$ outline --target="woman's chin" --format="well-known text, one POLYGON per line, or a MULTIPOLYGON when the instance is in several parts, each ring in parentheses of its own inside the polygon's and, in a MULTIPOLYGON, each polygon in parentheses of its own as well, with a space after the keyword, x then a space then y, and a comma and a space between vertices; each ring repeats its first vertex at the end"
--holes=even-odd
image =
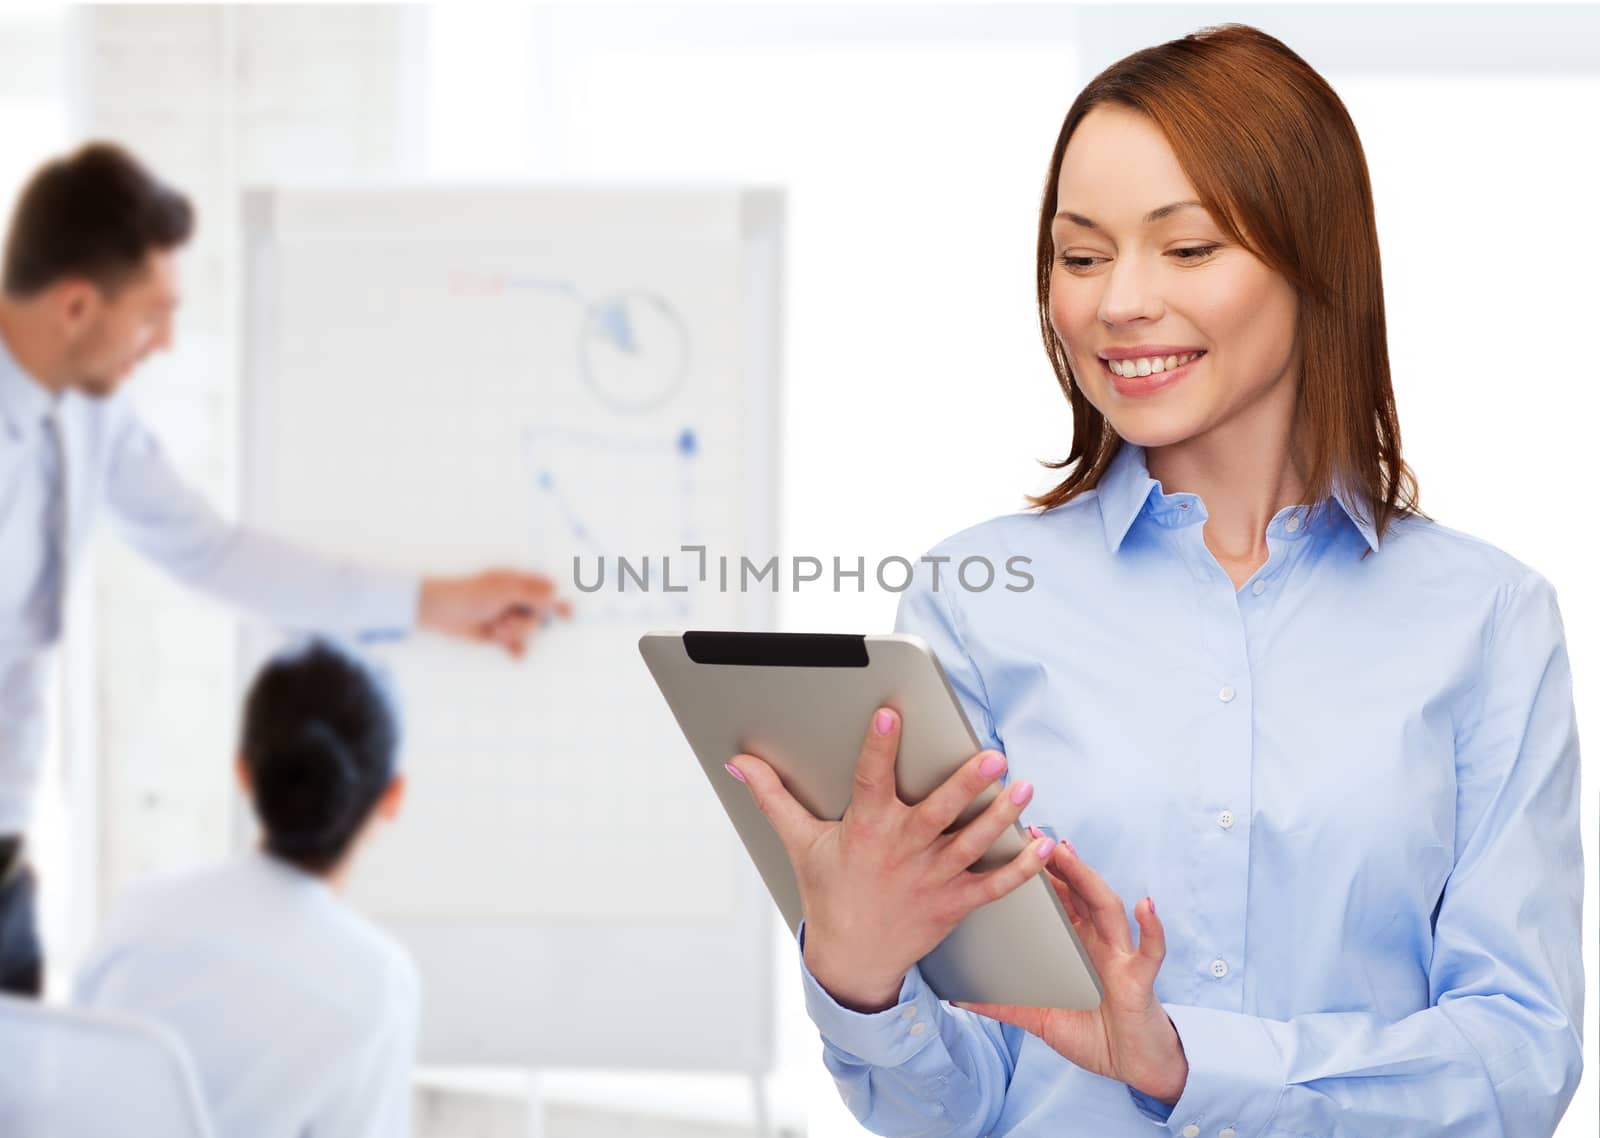
POLYGON ((1182 443, 1198 436, 1204 430, 1200 417, 1187 413, 1180 413, 1175 409, 1148 408, 1127 411, 1108 418, 1117 435, 1126 442, 1150 449, 1182 443))

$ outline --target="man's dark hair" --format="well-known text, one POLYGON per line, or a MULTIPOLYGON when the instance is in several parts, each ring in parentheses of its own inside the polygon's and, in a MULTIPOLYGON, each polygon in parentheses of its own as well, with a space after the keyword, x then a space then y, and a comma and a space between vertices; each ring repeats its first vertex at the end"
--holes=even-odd
POLYGON ((0 288, 13 297, 26 300, 66 277, 86 277, 110 295, 139 274, 150 251, 176 248, 189 240, 195 220, 189 200, 180 192, 156 179, 127 150, 108 142, 93 142, 46 164, 33 175, 17 199, 6 244, 0 288))

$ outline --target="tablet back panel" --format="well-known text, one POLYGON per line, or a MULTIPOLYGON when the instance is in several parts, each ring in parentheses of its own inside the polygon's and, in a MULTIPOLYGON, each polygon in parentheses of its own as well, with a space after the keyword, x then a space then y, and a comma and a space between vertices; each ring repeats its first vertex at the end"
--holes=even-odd
MULTIPOLYGON (((902 634, 878 636, 717 632, 651 632, 640 639, 640 651, 729 818, 793 932, 803 916, 795 878, 783 846, 744 786, 728 775, 723 764, 742 751, 767 760, 796 798, 819 818, 839 819, 849 803, 854 766, 874 711, 884 705, 903 718, 896 780, 902 801, 919 802, 980 748, 935 657, 921 638, 902 634)), ((1042 874, 1005 898, 977 910, 920 964, 925 977, 940 998, 1074 1008, 1098 1006, 1102 990, 1053 890, 1042 874)), ((1012 826, 994 845, 978 870, 1004 864, 1030 840, 1021 826, 1012 826)), ((998 789, 991 786, 956 823, 961 825, 991 801, 998 789)))

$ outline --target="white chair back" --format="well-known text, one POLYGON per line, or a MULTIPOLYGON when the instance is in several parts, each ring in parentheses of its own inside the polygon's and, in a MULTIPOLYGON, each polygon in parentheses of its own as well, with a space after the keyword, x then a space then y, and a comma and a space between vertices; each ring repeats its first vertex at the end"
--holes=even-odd
POLYGON ((0 995, 0 1134, 10 1138, 103 1138, 108 1135, 137 1135, 152 1138, 213 1138, 201 1092, 186 1049, 175 1033, 155 1023, 126 1015, 52 1005, 0 995))

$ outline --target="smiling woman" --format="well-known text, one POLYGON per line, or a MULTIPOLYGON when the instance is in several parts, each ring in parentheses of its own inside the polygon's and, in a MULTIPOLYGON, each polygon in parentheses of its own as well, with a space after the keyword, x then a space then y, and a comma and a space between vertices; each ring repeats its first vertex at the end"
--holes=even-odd
POLYGON ((1066 478, 1029 512, 991 519, 939 543, 923 563, 1026 557, 1037 586, 1025 592, 958 593, 921 579, 903 595, 897 628, 931 643, 984 749, 922 804, 893 796, 899 718, 882 713, 865 736, 852 803, 837 823, 810 819, 757 754, 731 763, 781 836, 803 888, 802 956, 807 1009, 824 1037, 826 1063, 855 1117, 882 1135, 1150 1134, 1152 1122, 1183 1138, 1351 1138, 1373 1134, 1546 1138, 1568 1105, 1581 1072, 1579 760, 1565 635, 1551 584, 1508 554, 1419 514, 1391 394, 1373 204, 1361 144, 1335 91, 1280 40, 1232 25, 1134 53, 1094 79, 1072 106, 1055 145, 1038 230, 1038 311, 1045 344, 1076 421, 1066 478), (1015 889, 1029 874, 971 868, 997 834, 1022 821, 1106 992, 1093 1011, 940 1003, 916 962, 967 914, 1015 889), (944 811, 1005 778, 1011 789, 962 828, 946 828, 944 811))
POLYGON ((1052 157, 1038 229, 1037 282, 1041 333, 1059 383, 1072 402, 1074 431, 1066 479, 1035 502, 1053 507, 1098 484, 1122 439, 1153 447, 1222 421, 1240 406, 1262 400, 1299 407, 1296 444, 1307 499, 1320 500, 1339 474, 1351 480, 1372 505, 1379 535, 1394 515, 1416 509, 1416 482, 1403 461, 1388 359, 1379 252, 1371 189, 1360 137, 1338 96, 1285 45, 1252 29, 1234 26, 1140 52, 1103 73, 1082 91, 1065 118, 1052 157), (1141 315, 1194 339, 1178 347, 1144 345, 1131 338, 1141 315), (1199 352, 1203 362, 1168 373, 1167 360, 1139 367, 1140 355, 1164 357, 1199 352), (1113 382, 1128 371, 1108 361, 1133 359, 1135 377, 1161 374, 1154 382, 1113 382), (1157 407, 1137 399, 1191 379, 1157 407))

